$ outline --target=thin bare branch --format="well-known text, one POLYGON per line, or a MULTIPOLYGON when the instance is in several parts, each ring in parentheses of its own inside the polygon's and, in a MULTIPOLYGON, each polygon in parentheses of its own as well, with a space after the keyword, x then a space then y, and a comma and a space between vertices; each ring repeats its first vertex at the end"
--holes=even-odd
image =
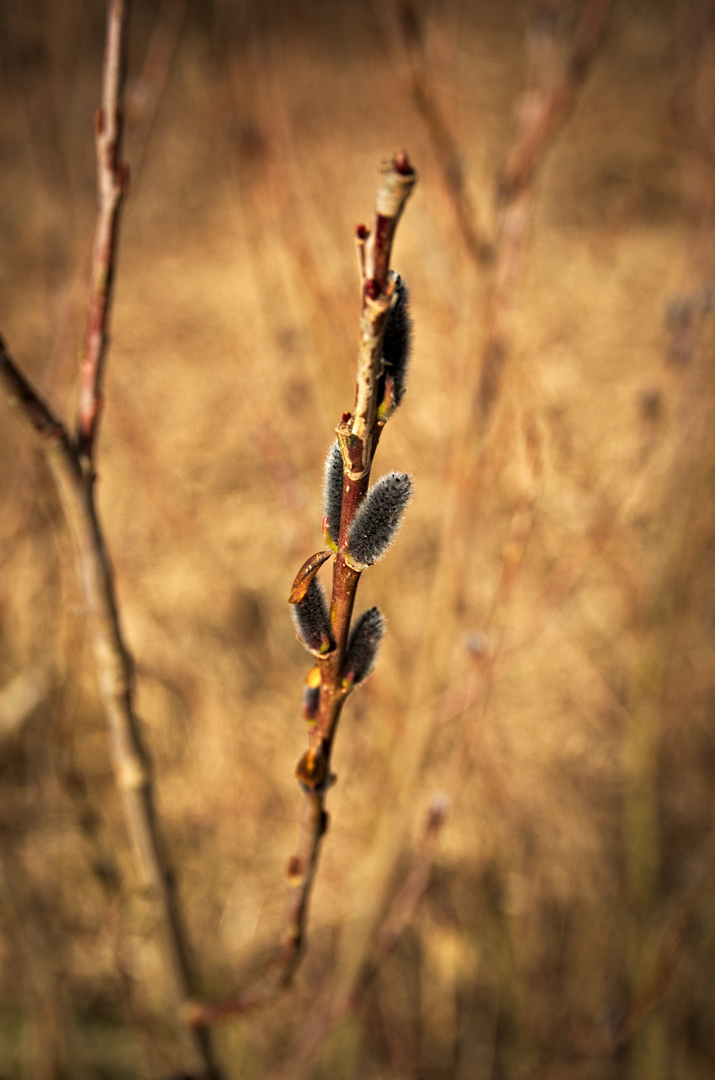
POLYGON ((0 375, 5 393, 10 401, 21 409, 25 418, 43 440, 69 442, 63 425, 8 354, 4 341, 0 337, 0 375))
MULTIPOLYGON (((533 183, 537 172, 556 136, 573 109, 580 89, 585 81, 601 38, 611 0, 586 0, 573 39, 567 60, 558 79, 548 89, 543 83, 549 72, 539 71, 540 63, 532 64, 529 104, 519 137, 514 145, 499 185, 502 208, 500 235, 497 246, 494 281, 487 309, 487 337, 483 348, 480 380, 473 407, 472 428, 483 429, 499 396, 504 368, 511 346, 510 312, 517 286, 521 280, 532 216, 533 183)), ((535 25, 529 35, 532 40, 545 35, 535 25)), ((531 51, 538 56, 541 50, 535 48, 531 51)), ((550 41, 549 54, 555 51, 550 41)))
POLYGON ((82 453, 91 460, 102 403, 102 377, 108 342, 108 328, 118 236, 119 213, 128 178, 128 168, 121 161, 123 70, 124 65, 126 0, 110 0, 106 46, 103 71, 102 104, 96 115, 96 139, 99 207, 93 253, 89 318, 85 350, 80 369, 80 390, 77 423, 77 439, 82 453))
POLYGON ((500 187, 503 198, 513 198, 521 190, 531 183, 542 157, 573 108, 579 90, 585 81, 602 35, 611 0, 586 0, 565 67, 561 78, 544 99, 512 151, 500 187))
POLYGON ((306 1066, 314 1056, 331 1030, 348 1014, 360 1008, 368 990, 381 966, 397 946, 405 930, 411 921, 427 887, 441 831, 449 809, 449 801, 444 795, 436 795, 429 805, 420 837, 413 852, 410 864, 399 887, 395 891, 384 918, 375 936, 371 947, 350 988, 338 995, 307 1024, 287 1055, 285 1066, 271 1074, 270 1080, 292 1080, 304 1074, 306 1066))
POLYGON ((392 0, 399 34, 409 68, 410 92, 417 111, 424 121, 447 194, 452 204, 459 228, 470 256, 480 265, 488 264, 493 255, 493 248, 477 218, 469 196, 460 150, 455 136, 448 123, 438 99, 428 60, 423 28, 413 0, 392 0))
POLYGON ((196 1031, 187 1020, 186 1004, 195 992, 187 940, 157 822, 149 757, 144 747, 134 701, 133 662, 124 641, 114 586, 112 569, 94 499, 95 480, 92 459, 101 400, 101 375, 108 342, 108 324, 116 248, 119 206, 126 182, 126 168, 119 163, 121 124, 121 63, 125 30, 125 5, 123 0, 110 0, 104 65, 102 103, 97 122, 99 209, 94 254, 88 337, 81 370, 80 405, 75 442, 7 352, 0 339, 0 380, 8 398, 20 407, 21 414, 37 435, 55 481, 75 546, 77 567, 89 620, 100 693, 107 723, 114 771, 142 889, 152 909, 152 919, 160 939, 175 1015, 180 1069, 185 1076, 218 1078, 208 1031, 196 1031))
POLYGON ((135 191, 143 170, 146 153, 151 137, 157 113, 170 76, 186 15, 188 0, 162 0, 151 35, 140 74, 132 80, 128 93, 127 118, 131 128, 132 172, 132 190, 135 191))
POLYGON ((154 909, 176 1007, 183 1024, 182 1065, 194 1076, 215 1075, 209 1048, 202 1033, 194 1033, 183 1019, 184 1006, 194 991, 185 934, 161 840, 156 816, 149 758, 144 747, 134 703, 133 664, 123 638, 113 582, 113 574, 94 500, 94 478, 78 448, 68 439, 64 427, 45 404, 0 343, 0 373, 6 391, 20 406, 22 415, 37 434, 60 495, 63 508, 74 542, 78 569, 90 626, 100 691, 109 734, 114 773, 124 806, 124 814, 142 887, 154 909))

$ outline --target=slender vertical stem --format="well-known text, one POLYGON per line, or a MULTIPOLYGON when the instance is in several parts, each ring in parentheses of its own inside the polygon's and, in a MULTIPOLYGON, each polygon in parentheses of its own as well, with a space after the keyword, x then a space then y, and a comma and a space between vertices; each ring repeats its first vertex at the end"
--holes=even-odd
POLYGON ((417 111, 424 121, 446 192, 452 204, 460 232, 470 255, 480 267, 487 265, 493 257, 493 249, 475 212, 470 198, 460 150, 440 103, 436 80, 431 77, 423 27, 415 3, 411 0, 392 0, 398 32, 407 60, 410 92, 417 111))
POLYGON ((37 433, 57 487, 74 542, 78 571, 90 624, 100 692, 107 723, 114 773, 123 804, 125 819, 141 885, 153 910, 165 960, 167 980, 179 1019, 178 1027, 182 1067, 190 1076, 217 1076, 206 1032, 194 1032, 184 1017, 185 1007, 194 990, 185 930, 165 857, 156 814, 149 757, 144 747, 134 703, 133 663, 123 640, 110 562, 94 501, 94 480, 78 447, 68 438, 64 425, 57 419, 13 361, 0 338, 0 383, 37 433))
POLYGON ((587 78, 603 32, 612 0, 585 0, 562 76, 549 92, 533 120, 526 128, 513 149, 500 185, 501 193, 505 199, 512 199, 523 189, 531 184, 544 155, 575 104, 579 90, 587 78))
POLYGON ((336 429, 344 461, 343 497, 338 550, 334 566, 331 605, 331 619, 336 646, 320 663, 321 679, 320 703, 308 750, 299 763, 296 775, 306 789, 307 812, 304 816, 297 854, 291 862, 293 885, 289 899, 286 939, 295 957, 286 970, 294 970, 303 941, 309 895, 317 867, 320 844, 327 828, 325 801, 330 779, 330 756, 341 711, 349 691, 342 684, 343 663, 360 571, 351 562, 347 544, 351 525, 368 488, 370 472, 381 429, 377 419, 377 392, 382 360, 381 345, 392 296, 389 269, 393 238, 403 210, 417 177, 405 153, 399 150, 383 173, 377 194, 375 223, 372 231, 361 225, 357 233, 362 279, 362 304, 355 409, 344 416, 336 429))
POLYGON ((386 911, 385 917, 366 957, 349 988, 333 997, 325 1008, 317 1011, 294 1040, 284 1065, 270 1075, 266 1080, 293 1080, 305 1074, 306 1067, 334 1026, 348 1014, 359 1008, 382 964, 394 950, 411 919, 427 887, 438 840, 449 808, 449 802, 442 796, 435 796, 430 803, 419 840, 412 854, 410 864, 386 911))
POLYGON ((96 114, 95 127, 99 205, 93 253, 89 318, 85 349, 80 368, 80 386, 77 431, 78 444, 83 455, 91 460, 102 404, 101 386, 108 341, 108 328, 121 204, 128 178, 128 169, 121 161, 122 117, 121 106, 124 66, 126 5, 124 0, 110 0, 106 46, 103 69, 102 103, 96 114))
POLYGON ((0 383, 38 435, 56 484, 75 544, 78 570, 89 618, 100 692, 107 725, 114 772, 123 803, 127 828, 142 888, 151 907, 165 963, 165 975, 172 1003, 178 1046, 178 1067, 185 1076, 218 1078, 208 1031, 195 1031, 188 1019, 187 1004, 195 989, 187 938, 161 838, 155 806, 149 757, 144 747, 134 701, 133 661, 123 639, 111 565, 95 501, 95 478, 93 460, 101 402, 101 383, 106 352, 121 199, 126 186, 127 168, 120 163, 122 74, 126 19, 125 0, 110 0, 103 74, 102 104, 97 116, 96 133, 99 196, 87 338, 80 373, 80 393, 76 442, 15 364, 0 339, 0 383))

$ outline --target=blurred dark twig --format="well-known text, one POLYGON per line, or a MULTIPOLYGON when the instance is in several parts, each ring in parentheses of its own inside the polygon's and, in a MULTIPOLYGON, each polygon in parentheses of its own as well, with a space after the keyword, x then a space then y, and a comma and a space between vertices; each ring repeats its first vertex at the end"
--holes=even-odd
POLYGON ((599 45, 610 6, 611 0, 586 0, 561 77, 534 109, 530 120, 512 151, 500 183, 500 193, 503 199, 513 199, 519 191, 531 184, 543 156, 573 108, 579 91, 588 76, 593 58, 599 45))
POLYGON ((686 937, 697 921, 699 904, 706 890, 712 887, 712 837, 688 884, 670 906, 663 919, 650 972, 641 986, 623 1006, 603 1022, 597 1023, 587 1030, 583 1029, 573 1037, 571 1049, 548 1064, 523 1076, 521 1080, 569 1080, 577 1075, 584 1065, 611 1057, 631 1039, 662 1002, 675 980, 683 953, 683 945, 686 937))
MULTIPOLYGON (((606 16, 607 0, 586 0, 564 73, 555 73, 556 61, 555 22, 551 19, 534 19, 528 27, 526 40, 528 64, 523 101, 519 111, 521 127, 505 173, 508 182, 501 185, 500 221, 491 281, 484 308, 485 331, 479 364, 475 366, 474 380, 467 384, 469 406, 455 436, 443 522, 443 535, 438 566, 434 574, 430 617, 425 625, 440 626, 457 605, 472 535, 474 510, 487 480, 489 456, 495 451, 488 435, 502 386, 504 374, 511 349, 512 313, 525 262, 532 217, 534 191, 533 181, 558 130, 556 115, 562 123, 568 112, 554 86, 568 86, 568 107, 574 107, 577 88, 583 83, 606 16), (554 112, 554 97, 563 104, 554 112), (546 112, 552 117, 548 124, 543 123, 546 112), (510 181, 518 175, 519 183, 510 181), (528 168, 521 165, 528 159, 528 168)), ((427 636, 418 669, 416 700, 421 700, 435 673, 445 669, 449 637, 440 633, 435 640, 427 636)))
POLYGON ((494 250, 478 220, 469 195, 459 146, 440 105, 431 72, 425 44, 424 30, 413 0, 392 0, 399 36, 408 63, 410 92, 417 111, 424 121, 442 177, 445 189, 452 204, 460 231, 468 252, 478 265, 488 264, 493 256, 494 250))
POLYGON ((188 0, 162 0, 146 52, 141 72, 127 88, 127 116, 132 153, 132 190, 134 194, 141 175, 156 116, 172 69, 185 19, 188 0))
POLYGON ((444 795, 435 795, 430 802, 419 839, 413 851, 409 865, 387 908, 385 915, 373 938, 371 946, 349 989, 339 994, 313 1017, 288 1052, 285 1066, 272 1073, 270 1080, 293 1080, 305 1074, 305 1069, 335 1025, 351 1013, 360 1008, 372 983, 385 961, 394 951, 407 927, 411 921, 428 885, 441 831, 450 807, 450 800, 444 795))
POLYGON ((483 428, 499 395, 504 367, 510 348, 509 314, 516 290, 521 279, 531 221, 533 184, 539 168, 559 131, 574 108, 578 93, 585 81, 600 40, 611 0, 585 0, 567 59, 558 78, 552 83, 552 68, 555 48, 553 20, 534 17, 527 36, 529 59, 529 82, 521 111, 521 133, 512 150, 498 188, 501 206, 501 218, 492 291, 487 308, 487 339, 483 348, 479 386, 473 409, 473 418, 477 429, 483 428))

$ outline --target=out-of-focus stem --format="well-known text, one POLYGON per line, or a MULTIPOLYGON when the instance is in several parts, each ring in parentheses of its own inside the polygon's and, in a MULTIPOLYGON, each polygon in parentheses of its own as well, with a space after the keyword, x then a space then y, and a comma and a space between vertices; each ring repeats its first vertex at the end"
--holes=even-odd
POLYGON ((122 634, 111 566, 95 504, 93 456, 101 398, 102 369, 108 342, 108 329, 120 204, 128 172, 120 162, 122 71, 126 12, 124 0, 110 0, 103 72, 102 104, 97 117, 97 142, 99 205, 92 271, 92 282, 87 341, 80 374, 80 395, 76 442, 16 365, 0 340, 0 379, 9 398, 20 407, 24 417, 37 434, 56 483, 75 544, 78 571, 89 617, 99 686, 108 729, 113 766, 139 876, 160 937, 177 1033, 178 1067, 185 1076, 218 1078, 208 1032, 195 1030, 189 1022, 186 1007, 194 989, 187 940, 160 837, 154 801, 149 760, 142 741, 134 703, 133 665, 122 634))
POLYGON ((64 425, 54 415, 16 365, 0 339, 0 379, 8 396, 21 407, 22 414, 40 437, 41 445, 59 492, 65 516, 74 540, 78 571, 90 623, 99 687, 108 728, 114 773, 124 807, 124 814, 141 885, 154 913, 154 921, 161 938, 167 978, 176 1011, 181 1067, 189 1077, 217 1077, 207 1033, 194 1031, 185 1016, 186 1004, 194 991, 184 928, 164 854, 155 811, 150 764, 142 740, 134 705, 132 662, 123 640, 110 562, 94 503, 94 477, 87 460, 67 435, 64 425))
POLYGON ((433 79, 430 73, 422 26, 414 3, 410 0, 392 0, 401 41, 405 51, 409 68, 410 91, 416 108, 424 122, 448 196, 453 206, 458 225, 468 252, 479 266, 486 265, 492 258, 493 250, 475 214, 468 192, 459 146, 439 103, 433 79))
POLYGON ((580 88, 585 81, 602 35, 611 0, 586 0, 573 39, 569 54, 562 76, 546 96, 533 120, 525 129, 512 151, 500 185, 501 194, 508 199, 514 198, 519 191, 530 185, 546 151, 574 105, 580 88))
POLYGON ((306 1065, 318 1050, 333 1027, 350 1012, 358 1009, 382 964, 394 950, 426 890, 438 840, 449 809, 449 800, 438 794, 432 799, 425 818, 421 835, 413 853, 409 867, 394 895, 386 912, 385 917, 374 938, 371 947, 350 988, 337 995, 325 1009, 318 1011, 306 1025, 296 1040, 283 1068, 270 1075, 270 1080, 294 1080, 305 1073, 306 1065))
POLYGON ((108 342, 108 328, 121 202, 128 178, 128 169, 121 161, 123 66, 124 61, 126 0, 110 0, 106 46, 103 70, 102 103, 96 115, 96 140, 99 205, 92 262, 90 306, 85 351, 81 362, 77 438, 80 450, 89 460, 92 456, 102 404, 101 385, 108 342))

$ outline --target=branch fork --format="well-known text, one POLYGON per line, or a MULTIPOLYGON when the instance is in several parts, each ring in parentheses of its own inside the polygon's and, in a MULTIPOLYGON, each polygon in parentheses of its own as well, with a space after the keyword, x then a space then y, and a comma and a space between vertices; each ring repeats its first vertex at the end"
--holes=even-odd
POLYGON ((99 687, 106 720, 115 780, 123 801, 125 821, 141 885, 152 911, 165 967, 165 980, 172 1006, 177 1058, 182 1076, 219 1080, 208 1033, 193 1029, 186 1008, 195 991, 187 938, 165 853, 154 802, 150 761, 143 743, 134 700, 133 663, 123 637, 114 586, 112 569, 95 503, 94 453, 102 404, 102 377, 109 336, 108 332, 121 203, 129 172, 121 160, 123 59, 126 30, 126 0, 109 0, 101 107, 95 121, 99 205, 94 243, 86 346, 80 367, 79 403, 74 438, 14 362, 0 339, 0 381, 8 397, 16 404, 38 437, 57 487, 75 545, 77 568, 89 616, 99 687))

